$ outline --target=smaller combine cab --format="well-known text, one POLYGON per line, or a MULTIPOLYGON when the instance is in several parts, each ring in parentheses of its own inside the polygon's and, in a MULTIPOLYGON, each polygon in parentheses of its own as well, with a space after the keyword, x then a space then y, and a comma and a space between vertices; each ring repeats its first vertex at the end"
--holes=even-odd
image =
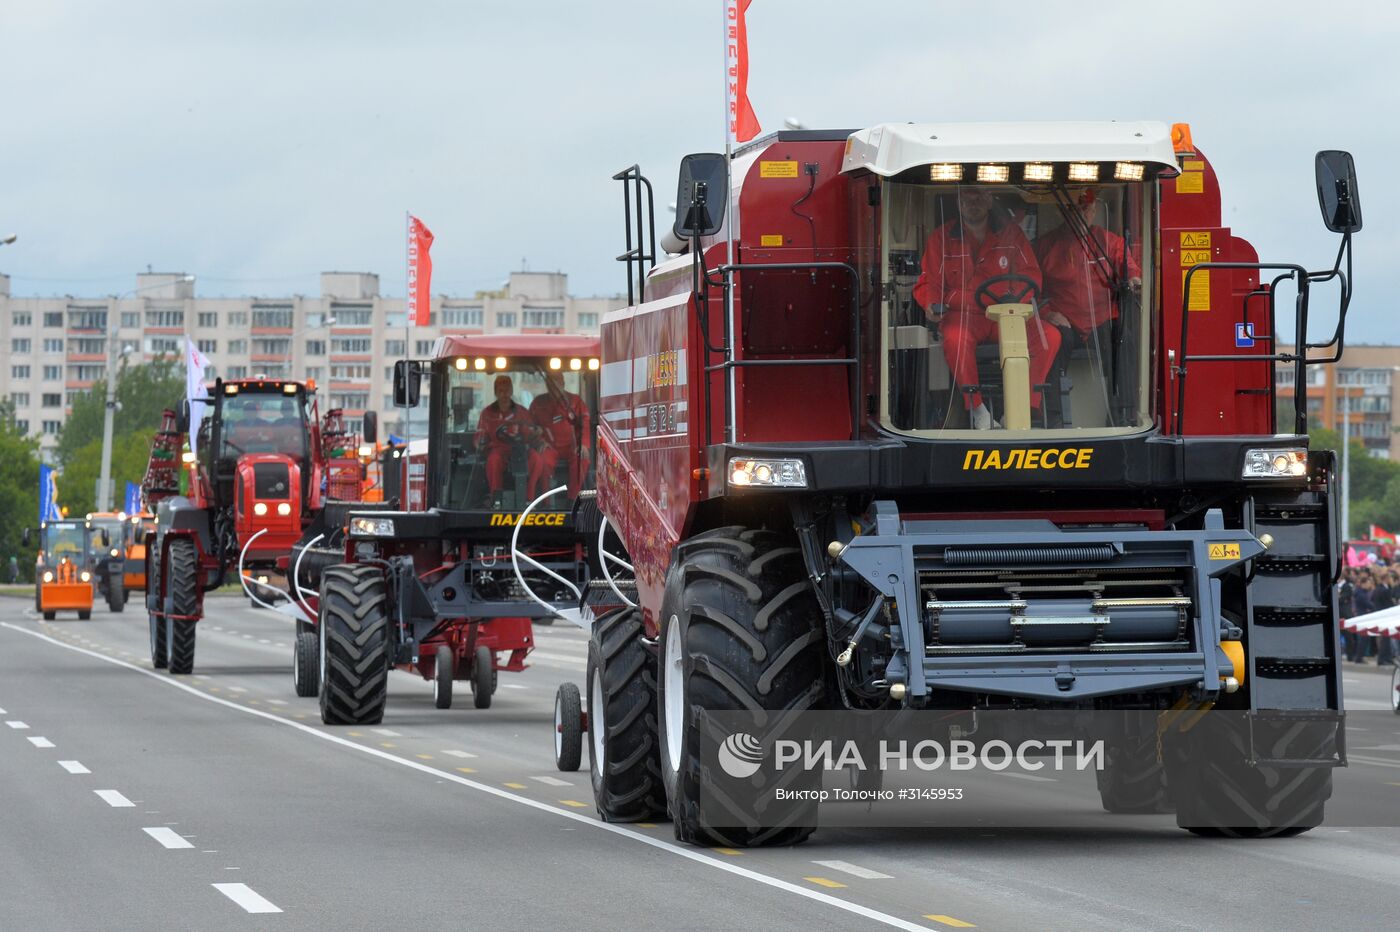
MULTIPOLYGON (((54 620, 58 611, 76 611, 80 620, 90 619, 94 600, 92 542, 95 538, 105 546, 109 539, 103 530, 94 531, 86 520, 45 521, 39 528, 39 547, 35 573, 35 610, 46 620, 54 620)), ((22 536, 27 547, 31 536, 30 529, 26 528, 22 536)))
POLYGON ((128 550, 134 536, 132 523, 124 512, 95 512, 87 514, 87 522, 92 529, 105 531, 107 543, 102 543, 98 535, 92 535, 91 541, 92 551, 93 579, 99 596, 104 599, 112 612, 123 612, 127 597, 126 579, 128 567, 128 550))
MULTIPOLYGON (((388 452, 382 462, 385 502, 327 508, 323 524, 293 550, 293 586, 307 610, 295 647, 294 681, 299 696, 319 695, 322 720, 328 724, 372 724, 382 720, 390 668, 413 672, 434 683, 436 707, 450 708, 455 682, 470 683, 476 708, 490 707, 499 671, 521 672, 534 645, 532 624, 575 608, 588 577, 588 530, 577 523, 579 490, 591 485, 599 375, 597 337, 569 335, 442 337, 432 359, 428 441, 388 452)), ((405 376, 418 362, 401 362, 395 388, 401 402, 417 405, 416 379, 405 376)))

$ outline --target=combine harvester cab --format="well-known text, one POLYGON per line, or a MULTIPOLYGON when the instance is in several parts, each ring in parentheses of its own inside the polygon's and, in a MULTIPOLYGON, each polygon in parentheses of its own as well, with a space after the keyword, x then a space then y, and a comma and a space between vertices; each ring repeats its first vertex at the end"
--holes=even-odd
POLYGON ((792 843, 814 830, 817 803, 801 804, 775 826, 753 811, 702 810, 716 739, 696 717, 740 708, 765 715, 815 709, 932 710, 940 717, 1005 710, 1085 713, 1095 724, 1113 720, 1098 789, 1108 811, 1175 811, 1179 825, 1202 834, 1291 835, 1320 823, 1334 767, 1345 763, 1333 585, 1339 565, 1334 453, 1307 449, 1305 367, 1338 359, 1350 286, 1350 235, 1362 226, 1354 169, 1346 152, 1318 153, 1315 173, 1326 226, 1343 237, 1335 266, 1316 273, 1292 263, 1260 263, 1252 247, 1221 222, 1219 181, 1183 124, 889 124, 858 131, 782 131, 724 155, 690 155, 681 165, 676 225, 662 245, 677 256, 646 270, 644 208, 651 189, 636 167, 616 175, 628 191, 629 308, 605 319, 597 501, 635 565, 639 607, 611 613, 594 625, 587 692, 595 798, 605 819, 674 817, 678 838, 710 844, 792 843), (1335 333, 1307 342, 1309 289, 1330 281, 1342 293, 1335 333), (1292 310, 1302 350, 1287 354, 1275 345, 1276 312, 1292 310), (1293 375, 1291 414, 1275 423, 1275 369, 1293 375), (637 702, 655 703, 655 716, 630 714, 637 702))
MULTIPOLYGON (((46 521, 40 525, 35 575, 35 610, 46 620, 54 620, 58 611, 75 611, 80 620, 90 619, 94 601, 94 566, 93 553, 94 541, 105 547, 109 539, 103 529, 94 530, 87 520, 68 520, 46 521)), ((23 541, 27 547, 31 538, 30 529, 24 528, 23 541)))
MULTIPOLYGON (((599 372, 596 337, 563 335, 447 336, 438 341, 429 370, 428 439, 384 454, 382 502, 333 506, 293 552, 294 585, 316 621, 298 635, 295 681, 300 695, 319 695, 322 720, 328 724, 366 724, 382 720, 389 669, 397 667, 433 681, 437 708, 451 707, 455 682, 469 682, 477 709, 490 707, 499 671, 521 672, 534 645, 532 623, 577 610, 589 574, 586 537, 597 525, 580 526, 576 514, 581 489, 591 486, 599 372), (517 530, 521 544, 521 560, 511 556, 517 530)), ((416 360, 397 365, 395 388, 398 404, 417 405, 422 368, 416 360)))
MULTIPOLYGON (((194 452, 181 452, 191 419, 187 401, 178 415, 170 410, 154 441, 143 493, 156 510, 155 529, 145 537, 152 662, 177 674, 192 672, 196 623, 202 616, 203 592, 220 586, 231 572, 257 602, 251 584, 276 599, 279 592, 258 578, 287 569, 288 553, 324 505, 328 471, 313 383, 256 377, 228 381, 216 380, 209 390, 194 452)), ((366 414, 366 433, 374 431, 373 414, 366 414)))

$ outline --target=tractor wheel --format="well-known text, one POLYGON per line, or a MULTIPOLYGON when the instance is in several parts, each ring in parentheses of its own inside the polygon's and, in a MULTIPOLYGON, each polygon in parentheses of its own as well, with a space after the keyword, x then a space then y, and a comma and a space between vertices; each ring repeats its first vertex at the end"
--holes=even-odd
POLYGON ((1117 814, 1165 813, 1171 811, 1166 781, 1166 770, 1158 755, 1155 727, 1145 733, 1137 733, 1117 736, 1106 742, 1105 766, 1096 775, 1101 802, 1106 812, 1117 814))
POLYGON ((167 640, 168 622, 151 610, 151 599, 156 600, 156 606, 160 607, 160 579, 152 555, 155 551, 155 546, 148 547, 146 562, 147 590, 145 596, 147 602, 152 666, 156 669, 166 668, 167 658, 167 640))
POLYGON ((662 775, 678 841, 719 846, 786 845, 803 841, 816 829, 817 801, 804 795, 782 808, 772 806, 777 790, 819 789, 821 774, 797 768, 775 773, 765 766, 706 794, 706 809, 701 810, 702 784, 724 778, 710 766, 737 736, 753 741, 752 735, 724 734, 705 713, 747 714, 757 719, 750 728, 780 712, 785 719, 821 705, 825 698, 827 649, 821 614, 798 549, 776 532, 729 527, 709 531, 679 545, 668 576, 661 614, 661 672, 658 701, 662 775))
POLYGON ((319 691, 319 666, 318 659, 319 641, 315 631, 302 631, 296 634, 294 649, 294 662, 293 673, 295 693, 299 697, 316 697, 319 691))
POLYGON ((472 683, 474 706, 479 709, 490 708, 497 681, 497 674, 494 668, 494 658, 490 649, 483 644, 476 648, 472 677, 472 683))
POLYGON ((556 768, 564 772, 576 772, 581 764, 582 748, 582 706, 580 693, 576 684, 567 682, 560 684, 556 692, 554 711, 554 743, 556 768))
POLYGON ((391 610, 382 571, 374 566, 343 564, 327 568, 323 574, 320 604, 320 709, 323 723, 341 725, 377 724, 382 721, 388 686, 391 610))
POLYGON ((56 611, 46 611, 42 613, 44 620, 51 621, 56 618, 56 611))
POLYGON ((77 614, 79 620, 90 620, 91 616, 91 610, 89 609, 87 610, 79 610, 77 614))
POLYGON ((123 574, 116 574, 109 579, 107 587, 107 598, 109 610, 115 613, 123 612, 126 601, 124 578, 123 574))
POLYGON ((444 644, 437 647, 435 654, 434 689, 434 704, 437 709, 447 709, 451 707, 453 695, 454 659, 454 653, 450 646, 444 644))
POLYGON ((590 771, 597 811, 606 822, 635 822, 664 816, 667 806, 661 782, 660 757, 656 723, 656 659, 642 642, 643 630, 640 610, 624 608, 606 613, 595 621, 590 635, 586 687, 589 695, 590 771))
POLYGON ((1185 733, 1163 736, 1163 758, 1167 765, 1168 787, 1177 811, 1177 825, 1196 834, 1211 837, 1255 838, 1290 837, 1307 831, 1322 822, 1325 801, 1332 795, 1332 771, 1328 766, 1279 768, 1249 763, 1251 734, 1256 748, 1278 758, 1320 759, 1336 751, 1336 728, 1331 722, 1271 723, 1261 717, 1251 726, 1248 714, 1242 712, 1216 711, 1207 713, 1185 733))
MULTIPOLYGON (((199 609, 199 578, 197 554, 193 541, 181 538, 171 542, 169 550, 169 584, 171 614, 178 616, 195 616, 199 609)), ((196 622, 192 617, 167 619, 167 663, 170 674, 189 674, 193 671, 196 639, 196 622)))

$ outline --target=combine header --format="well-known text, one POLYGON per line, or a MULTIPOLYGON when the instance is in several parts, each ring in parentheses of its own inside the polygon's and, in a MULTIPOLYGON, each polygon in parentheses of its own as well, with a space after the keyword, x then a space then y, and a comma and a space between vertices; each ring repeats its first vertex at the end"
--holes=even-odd
POLYGON ((626 171, 630 307, 604 320, 597 502, 635 564, 639 608, 613 612, 593 625, 587 691, 595 800, 604 819, 673 817, 679 839, 720 844, 793 843, 813 831, 816 803, 779 826, 751 814, 701 815, 716 739, 696 724, 704 712, 823 709, 972 711, 1028 709, 1147 713, 1148 729, 1111 734, 1099 791, 1109 811, 1175 811, 1179 825, 1202 834, 1291 835, 1320 823, 1333 768, 1345 762, 1333 586, 1339 567, 1334 453, 1309 449, 1305 414, 1308 367, 1338 359, 1350 286, 1350 236, 1362 226, 1355 173, 1346 152, 1319 152, 1315 172, 1325 225, 1343 236, 1335 265, 1317 273, 1292 263, 1259 263, 1253 248, 1222 222, 1217 174, 1183 125, 1127 124, 886 124, 859 131, 781 131, 725 156, 691 155, 682 162, 675 228, 663 244, 679 256, 631 275, 646 240, 641 173, 626 171), (1309 295, 1326 281, 1342 295, 1337 329, 1321 341, 1309 337, 1309 295), (1150 723, 1171 710, 1228 710, 1162 737, 1150 723), (1278 312, 1292 313, 1299 351, 1286 354, 1275 344, 1278 312), (1291 397, 1275 398, 1276 372, 1288 373, 1291 397))

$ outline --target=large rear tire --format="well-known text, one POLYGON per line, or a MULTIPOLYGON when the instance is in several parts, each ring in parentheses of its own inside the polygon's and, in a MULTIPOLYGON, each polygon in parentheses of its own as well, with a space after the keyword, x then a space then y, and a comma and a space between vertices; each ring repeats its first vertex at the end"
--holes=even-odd
POLYGON ((318 658, 319 640, 316 633, 312 631, 302 631, 297 633, 294 648, 294 665, 293 674, 295 694, 299 697, 307 698, 317 696, 319 692, 319 662, 318 658))
POLYGON ((172 615, 185 617, 168 619, 167 628, 168 646, 167 663, 170 674, 180 675, 192 673, 194 663, 197 621, 192 616, 197 615, 199 608, 199 578, 197 552, 193 541, 181 537, 171 542, 169 549, 169 584, 171 611, 172 615))
POLYGON ((381 570, 373 566, 335 565, 323 572, 320 605, 321 659, 320 707, 322 723, 336 725, 377 724, 381 722, 387 697, 390 642, 390 609, 386 585, 381 570))
POLYGON ((165 669, 167 662, 167 631, 168 623, 151 609, 151 600, 156 599, 159 606, 160 578, 151 555, 156 552, 155 546, 148 546, 148 553, 146 558, 147 582, 146 602, 147 601, 152 666, 156 669, 165 669))
POLYGON ((721 736, 696 725, 697 713, 782 712, 785 718, 819 706, 825 698, 827 646, 819 609, 800 554, 790 540, 774 532, 728 527, 707 532, 681 544, 668 575, 661 620, 661 671, 658 700, 662 774, 678 841, 731 847, 794 844, 805 840, 816 828, 817 802, 813 797, 780 808, 764 808, 780 789, 819 788, 820 775, 795 768, 776 773, 763 766, 741 788, 743 800, 723 791, 702 795, 715 776, 705 762, 718 760, 721 736))
POLYGON ((1132 733, 1117 736, 1106 742, 1105 766, 1095 774, 1103 808, 1108 812, 1118 814, 1170 813, 1171 809, 1166 780, 1166 770, 1158 754, 1156 735, 1154 728, 1144 733, 1132 733))
POLYGON ((664 817, 667 807, 661 777, 656 712, 656 657, 644 646, 641 612, 634 608, 622 608, 602 615, 592 626, 588 650, 587 680, 590 746, 590 772, 597 810, 603 821, 632 822, 664 817))

